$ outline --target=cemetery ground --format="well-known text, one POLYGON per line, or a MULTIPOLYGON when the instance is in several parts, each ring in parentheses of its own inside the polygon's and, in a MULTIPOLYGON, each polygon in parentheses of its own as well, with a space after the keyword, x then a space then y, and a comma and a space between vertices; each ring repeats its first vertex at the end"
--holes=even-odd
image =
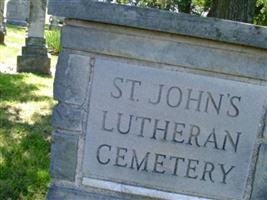
MULTIPOLYGON (((25 199, 32 199, 36 200, 45 198, 47 191, 48 184, 50 180, 49 173, 51 134, 52 130, 50 121, 51 117, 51 111, 54 104, 52 97, 53 76, 47 76, 38 74, 26 73, 15 73, 16 59, 17 55, 20 55, 21 48, 24 44, 25 40, 25 29, 14 26, 7 26, 7 35, 5 38, 5 45, 0 45, 0 138, 0 199, 6 200, 25 199)), ((54 71, 57 57, 52 55, 52 71, 54 71)))

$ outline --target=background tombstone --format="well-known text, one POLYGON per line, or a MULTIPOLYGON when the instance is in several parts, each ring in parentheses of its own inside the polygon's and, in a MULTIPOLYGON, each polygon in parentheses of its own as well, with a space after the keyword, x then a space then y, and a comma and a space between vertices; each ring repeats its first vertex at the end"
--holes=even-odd
POLYGON ((26 46, 22 48, 22 56, 18 56, 17 63, 17 72, 38 72, 46 74, 50 74, 50 57, 48 53, 46 45, 46 41, 44 37, 45 20, 46 10, 46 6, 47 0, 30 0, 30 15, 28 29, 28 36, 26 39, 26 46))
POLYGON ((55 16, 50 16, 49 19, 49 30, 54 29, 60 29, 62 27, 64 20, 64 18, 55 16))
POLYGON ((4 16, 5 0, 0 0, 0 44, 3 44, 4 43, 5 31, 4 16))
POLYGON ((62 29, 62 44, 63 50, 59 57, 54 86, 54 96, 58 103, 53 112, 53 125, 56 130, 53 135, 51 170, 52 180, 47 198, 51 200, 64 199, 68 200, 75 199, 125 199, 129 200, 144 199, 198 200, 203 199, 267 200, 267 153, 266 149, 267 139, 266 121, 267 95, 267 28, 252 25, 209 18, 202 18, 181 14, 175 14, 158 10, 107 4, 99 2, 90 2, 86 0, 50 0, 49 14, 66 17, 65 24, 62 29))
POLYGON ((24 26, 27 26, 27 21, 29 17, 29 0, 6 0, 7 7, 6 8, 6 17, 7 23, 12 24, 24 26))

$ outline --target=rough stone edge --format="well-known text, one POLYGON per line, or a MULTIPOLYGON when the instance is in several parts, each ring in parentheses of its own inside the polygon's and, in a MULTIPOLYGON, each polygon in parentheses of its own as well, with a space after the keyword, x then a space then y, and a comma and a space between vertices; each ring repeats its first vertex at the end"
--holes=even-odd
POLYGON ((259 148, 259 152, 257 164, 256 169, 255 176, 252 193, 251 198, 251 200, 266 200, 267 192, 267 144, 261 144, 259 148))
POLYGON ((78 144, 79 136, 72 134, 71 133, 58 130, 55 130, 52 136, 51 160, 50 169, 50 175, 51 175, 53 179, 58 179, 75 182, 75 179, 77 163, 77 158, 78 144), (71 152, 72 156, 70 158, 69 155, 71 152), (61 169, 60 172, 57 170, 61 169))
POLYGON ((62 200, 60 199, 71 200, 75 199, 84 200, 127 200, 125 199, 115 197, 107 196, 106 195, 89 192, 76 188, 74 188, 60 187, 53 185, 49 187, 49 191, 46 198, 48 200, 62 200))
POLYGON ((90 74, 90 65, 91 57, 80 54, 73 54, 69 53, 65 50, 60 53, 56 71, 55 75, 54 88, 54 99, 63 102, 83 107, 86 103, 87 92, 86 92, 89 86, 88 85, 90 74))
POLYGON ((85 0, 49 0, 48 12, 49 14, 63 17, 104 23, 138 28, 182 35, 219 41, 267 49, 267 28, 262 27, 249 24, 231 21, 213 18, 208 18, 193 16, 182 13, 173 13, 155 9, 143 8, 113 4, 109 4, 100 2, 96 2, 85 0))
POLYGON ((263 135, 266 130, 267 109, 267 100, 266 98, 264 104, 262 107, 262 112, 261 116, 257 133, 256 142, 254 145, 254 146, 250 163, 249 168, 248 176, 246 181, 245 190, 243 194, 243 200, 252 200, 251 198, 253 193, 253 189, 254 185, 256 170, 258 167, 258 162, 259 154, 261 146, 264 142, 263 135))
POLYGON ((178 200, 176 199, 183 200, 211 200, 211 199, 207 197, 203 197, 193 196, 189 194, 185 194, 179 193, 168 192, 161 190, 146 188, 138 186, 129 185, 121 183, 110 181, 106 181, 98 179, 90 178, 86 178, 86 176, 83 180, 83 184, 91 187, 95 187, 100 188, 104 190, 108 190, 116 192, 123 194, 123 193, 126 194, 134 196, 145 197, 155 199, 159 199, 178 200))
MULTIPOLYGON (((58 101, 57 105, 53 109, 52 123, 55 130, 53 134, 53 138, 58 137, 65 138, 76 145, 74 162, 75 168, 72 169, 73 176, 61 176, 61 174, 56 174, 54 170, 57 164, 55 157, 53 154, 57 153, 58 144, 52 144, 52 157, 50 167, 50 174, 52 177, 50 185, 46 199, 50 200, 61 199, 61 197, 57 198, 57 194, 64 195, 65 187, 69 187, 68 192, 66 190, 66 198, 72 195, 76 195, 77 191, 82 191, 82 194, 86 193, 86 189, 76 188, 81 186, 78 178, 80 174, 78 174, 78 170, 80 166, 81 160, 79 154, 84 153, 81 150, 81 142, 83 139, 85 132, 85 126, 88 113, 87 107, 88 97, 82 103, 78 103, 70 102, 63 97, 57 98, 54 90, 54 99, 58 101), (59 194, 55 193, 55 186, 59 194)), ((69 65, 69 53, 67 53, 63 50, 61 57, 64 55, 65 57, 61 59, 57 65, 64 63, 63 61, 66 61, 65 65, 69 65)), ((73 54, 80 56, 84 56, 82 52, 77 52, 73 54)), ((77 83, 79 83, 79 79, 72 79, 77 83)), ((71 73, 69 77, 73 77, 75 73, 71 73)), ((91 76, 90 70, 84 73, 89 73, 89 76, 91 76)), ((91 63, 88 63, 88 67, 91 68, 91 63)), ((65 70, 61 70, 60 73, 65 73, 65 70)), ((79 68, 75 68, 74 71, 80 70, 79 68)), ((64 142, 60 146, 68 144, 64 142)), ((88 78, 87 82, 90 82, 90 79, 88 78)), ((59 77, 55 77, 56 80, 59 77)), ((89 192, 88 195, 92 195, 89 192)))
POLYGON ((82 121, 84 113, 84 112, 81 107, 63 102, 59 102, 53 109, 52 120, 52 124, 55 129, 59 129, 69 131, 75 132, 79 134, 81 133, 82 129, 82 121))
POLYGON ((254 169, 253 179, 250 190, 251 188, 250 200, 265 200, 267 196, 267 129, 266 125, 267 121, 267 100, 266 100, 264 109, 265 109, 261 122, 261 126, 262 130, 258 132, 258 143, 257 150, 256 161, 254 169))
MULTIPOLYGON (((94 188, 78 187, 73 185, 66 182, 60 182, 62 183, 50 184, 48 193, 46 197, 47 200, 63 200, 61 199, 68 200, 120 200, 163 200, 163 199, 144 197, 145 196, 140 196, 132 195, 124 193, 118 193, 107 190, 105 190, 94 188)), ((188 198, 187 200, 194 200, 189 198, 188 198)))
MULTIPOLYGON (((87 125, 90 109, 90 104, 92 89, 93 80, 95 61, 95 56, 91 54, 92 55, 88 55, 86 52, 84 55, 85 56, 86 55, 90 57, 90 61, 88 64, 89 69, 89 73, 86 91, 86 97, 84 101, 83 109, 85 114, 83 115, 82 124, 82 130, 81 134, 79 138, 78 149, 78 155, 76 173, 76 184, 80 186, 82 186, 83 174, 83 164, 85 153, 85 144, 87 127, 88 123, 87 125)), ((72 52, 75 54, 80 54, 77 52, 72 52)))

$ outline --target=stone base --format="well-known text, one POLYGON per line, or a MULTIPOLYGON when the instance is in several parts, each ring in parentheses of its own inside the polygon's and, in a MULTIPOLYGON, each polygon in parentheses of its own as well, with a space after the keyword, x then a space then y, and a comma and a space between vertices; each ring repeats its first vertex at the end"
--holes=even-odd
POLYGON ((7 23, 6 21, 7 24, 21 26, 26 27, 28 25, 27 21, 23 20, 13 19, 7 19, 7 23))
POLYGON ((47 195, 47 200, 63 200, 61 199, 68 200, 129 200, 127 199, 123 199, 121 198, 108 196, 95 193, 91 193, 83 191, 76 190, 68 188, 64 188, 53 186, 49 188, 49 191, 47 195))
POLYGON ((17 72, 34 72, 46 74, 51 74, 50 67, 51 60, 49 57, 41 56, 28 55, 24 55, 22 56, 18 56, 17 59, 17 72))
POLYGON ((17 59, 17 72, 34 72, 46 74, 51 74, 50 68, 51 60, 49 54, 47 53, 47 49, 45 45, 45 39, 43 38, 37 38, 29 37, 31 38, 26 38, 26 46, 22 48, 22 56, 18 56, 17 59))
MULTIPOLYGON (((46 200, 159 200, 163 198, 157 199, 159 198, 152 198, 141 196, 131 195, 123 193, 119 193, 115 194, 116 193, 110 193, 106 191, 101 191, 96 189, 92 189, 92 187, 90 191, 85 191, 81 189, 76 188, 70 188, 63 186, 57 186, 53 185, 49 187, 49 190, 47 195, 46 200)), ((186 200, 192 200, 189 196, 186 200)))
POLYGON ((4 44, 5 33, 4 35, 4 33, 0 31, 0 44, 4 44))

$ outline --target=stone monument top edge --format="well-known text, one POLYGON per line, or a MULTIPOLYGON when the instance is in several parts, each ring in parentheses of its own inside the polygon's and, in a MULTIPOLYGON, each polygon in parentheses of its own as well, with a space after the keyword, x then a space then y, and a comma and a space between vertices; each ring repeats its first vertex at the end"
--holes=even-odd
POLYGON ((267 28, 250 24, 221 19, 200 17, 182 13, 174 13, 157 9, 134 7, 136 6, 129 6, 99 2, 88 0, 49 0, 48 9, 48 13, 52 15, 73 19, 83 20, 130 27, 174 34, 223 42, 254 47, 258 48, 267 49, 267 28))

